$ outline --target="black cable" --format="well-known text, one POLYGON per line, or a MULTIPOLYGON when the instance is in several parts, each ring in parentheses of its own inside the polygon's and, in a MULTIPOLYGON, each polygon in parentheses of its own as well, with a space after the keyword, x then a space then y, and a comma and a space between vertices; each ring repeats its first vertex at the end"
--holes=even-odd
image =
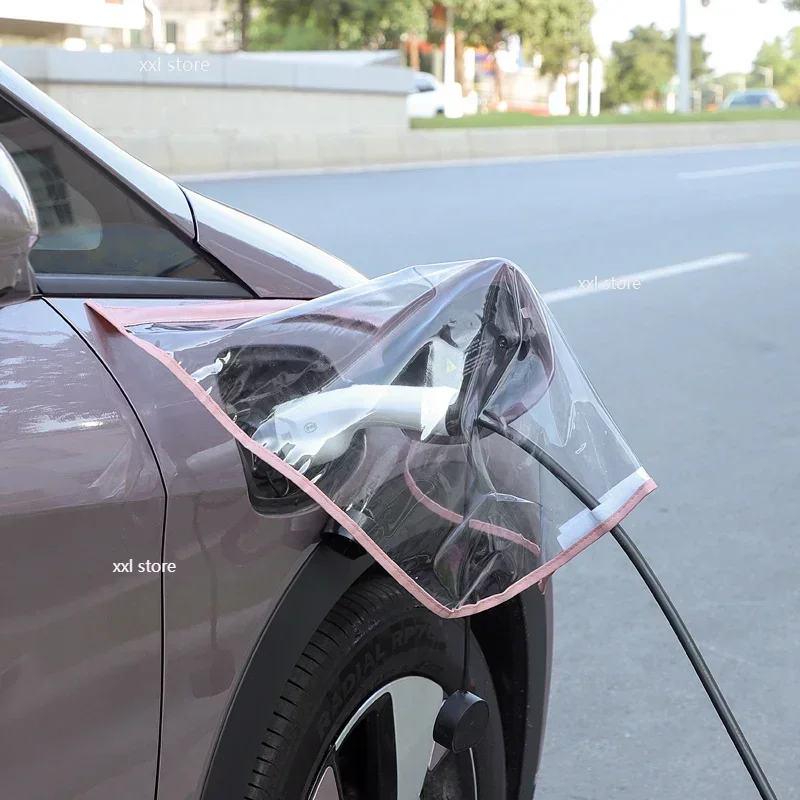
MULTIPOLYGON (((666 591, 643 555, 620 525, 610 531, 640 575, 674 631, 719 717, 730 737, 763 800, 778 800, 760 764, 693 638, 666 591)), ((576 498, 590 509, 596 508, 600 503, 584 486, 538 445, 517 431, 499 421, 484 415, 479 418, 479 423, 488 429, 506 438, 534 458, 569 490, 576 498)))
POLYGON ((465 638, 464 643, 464 657, 462 680, 462 692, 469 692, 469 666, 470 644, 471 632, 470 617, 466 616, 464 619, 464 634, 465 638))

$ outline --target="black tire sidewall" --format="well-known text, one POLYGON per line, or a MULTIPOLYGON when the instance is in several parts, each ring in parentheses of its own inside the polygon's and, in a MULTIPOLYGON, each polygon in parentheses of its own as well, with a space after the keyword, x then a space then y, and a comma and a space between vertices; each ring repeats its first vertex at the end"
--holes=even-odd
MULTIPOLYGON (((340 601, 339 614, 334 610, 326 620, 342 630, 347 645, 331 651, 331 660, 309 684, 297 709, 297 721, 284 752, 275 757, 281 784, 274 797, 284 800, 304 800, 308 798, 333 741, 356 710, 380 688, 401 677, 412 675, 424 677, 436 682, 449 694, 461 688, 463 664, 464 626, 463 620, 442 620, 420 605, 388 579, 377 579, 371 593, 369 581, 353 590, 340 601), (358 615, 359 595, 362 600, 369 596, 382 599, 377 608, 367 608, 358 615)), ((473 751, 478 783, 478 800, 502 800, 505 796, 505 758, 499 710, 488 667, 473 636, 470 663, 471 690, 486 700, 490 709, 489 726, 483 740, 473 751)))

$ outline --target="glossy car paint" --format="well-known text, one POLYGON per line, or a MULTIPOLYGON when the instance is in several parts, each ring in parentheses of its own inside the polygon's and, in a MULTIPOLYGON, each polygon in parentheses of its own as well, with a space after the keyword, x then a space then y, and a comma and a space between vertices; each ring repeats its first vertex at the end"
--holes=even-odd
POLYGON ((186 194, 194 211, 197 222, 198 240, 202 247, 220 260, 261 297, 272 297, 308 299, 366 281, 362 275, 340 259, 274 226, 187 189, 186 194))
MULTIPOLYGON (((200 796, 219 737, 245 754, 258 744, 239 736, 235 721, 244 702, 253 705, 244 685, 258 687, 278 659, 255 649, 258 642, 288 641, 269 637, 277 601, 292 621, 289 585, 320 553, 319 537, 326 518, 316 508, 293 514, 261 514, 252 509, 238 448, 166 370, 135 347, 104 330, 86 311, 83 297, 51 297, 0 310, 0 333, 26 352, 10 356, 0 338, 0 380, 28 385, 28 395, 16 395, 16 416, 0 415, 0 453, 13 455, 0 464, 0 508, 0 548, 4 581, 7 568, 26 576, 6 583, 12 600, 0 606, 0 741, 19 740, 0 756, 0 794, 24 800, 136 800, 153 795, 159 731, 162 739, 157 796, 163 800, 194 800, 200 796), (135 583, 139 575, 114 574, 112 562, 126 558, 176 561, 176 572, 135 583), (62 427, 32 432, 25 424, 41 404, 62 427), (20 357, 38 365, 35 379, 18 376, 20 357), (159 729, 162 595, 163 599, 163 712, 159 729), (40 632, 31 617, 33 610, 50 610, 50 621, 40 632), (53 331, 72 342, 68 351, 54 346, 53 331), (76 510, 62 499, 67 488, 78 497, 76 510), (9 481, 20 471, 31 491, 9 481), (64 430, 70 430, 70 449, 62 447, 64 430), (58 700, 62 685, 70 689, 69 699, 58 700), (46 507, 31 505, 38 492, 46 507)), ((194 232, 195 215, 202 244, 259 296, 309 297, 363 279, 344 264, 283 232, 188 192, 114 147, 9 70, 0 67, 0 79, 9 98, 50 125, 118 177, 121 189, 144 195, 169 225, 194 232)), ((534 598, 514 638, 514 648, 527 648, 532 669, 510 668, 505 652, 496 665, 496 681, 520 686, 509 694, 508 718, 520 720, 519 736, 531 744, 522 760, 525 777, 519 800, 528 800, 538 757, 550 660, 549 615, 534 598)), ((306 592, 302 606, 317 605, 294 628, 304 630, 336 600, 329 590, 320 602, 306 592)), ((118 299, 119 304, 172 304, 182 299, 118 299)), ((225 791, 238 792, 221 772, 225 791)), ((247 777, 236 769, 233 783, 247 777)))
POLYGON ((149 798, 155 785, 161 686, 161 592, 159 576, 152 574, 114 574, 114 562, 160 560, 165 500, 164 490, 151 448, 130 406, 111 376, 67 323, 41 298, 0 309, 0 564, 0 797, 19 800, 54 798, 149 798))
MULTIPOLYGON (((129 342, 103 326, 80 299, 62 298, 51 301, 77 328, 119 381, 153 443, 166 485, 168 501, 163 561, 175 561, 176 572, 164 576, 165 665, 163 730, 159 796, 167 800, 197 796, 206 763, 232 693, 253 645, 271 608, 319 536, 327 517, 315 506, 299 514, 261 515, 250 504, 242 463, 236 444, 168 370, 129 342)), ((124 304, 155 304, 167 301, 123 300, 124 304)))

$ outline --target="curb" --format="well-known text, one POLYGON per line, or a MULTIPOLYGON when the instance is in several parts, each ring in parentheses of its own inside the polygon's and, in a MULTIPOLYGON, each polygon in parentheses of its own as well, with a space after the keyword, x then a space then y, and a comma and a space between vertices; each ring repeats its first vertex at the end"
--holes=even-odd
POLYGON ((800 145, 798 138, 763 142, 752 142, 665 146, 644 149, 640 148, 545 154, 532 156, 510 156, 379 163, 373 164, 238 171, 230 171, 172 174, 168 176, 177 182, 213 182, 231 180, 245 180, 370 173, 473 167, 546 162, 590 160, 604 158, 619 158, 676 153, 697 153, 743 149, 758 150, 800 145))

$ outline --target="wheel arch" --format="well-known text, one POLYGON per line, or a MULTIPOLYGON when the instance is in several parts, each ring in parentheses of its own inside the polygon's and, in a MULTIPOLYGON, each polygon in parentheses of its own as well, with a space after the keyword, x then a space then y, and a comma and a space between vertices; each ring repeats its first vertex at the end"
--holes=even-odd
POLYGON ((552 644, 552 590, 549 582, 544 593, 537 586, 500 605, 471 618, 471 627, 480 645, 489 667, 500 707, 506 750, 507 792, 508 800, 530 800, 533 796, 541 756, 548 706, 552 644), (525 708, 526 714, 519 714, 519 708, 525 708))
POLYGON ((286 681, 309 641, 330 610, 353 583, 375 563, 366 553, 351 558, 320 542, 301 566, 269 616, 244 668, 220 729, 206 773, 200 796, 201 800, 216 800, 229 796, 232 787, 251 773, 263 735, 264 709, 275 708, 286 681))
MULTIPOLYGON (((340 552, 321 542, 304 562, 268 618, 244 668, 220 729, 206 773, 200 795, 201 800, 219 800, 250 773, 263 735, 264 711, 275 707, 285 684, 310 639, 328 613, 349 588, 371 568, 378 569, 373 559, 362 552, 340 552)), ((549 686, 551 623, 550 598, 535 588, 506 603, 472 618, 472 628, 488 662, 499 700, 507 750, 508 800, 529 800, 533 792, 540 755, 549 686), (519 715, 519 708, 526 708, 527 714, 519 715)))

